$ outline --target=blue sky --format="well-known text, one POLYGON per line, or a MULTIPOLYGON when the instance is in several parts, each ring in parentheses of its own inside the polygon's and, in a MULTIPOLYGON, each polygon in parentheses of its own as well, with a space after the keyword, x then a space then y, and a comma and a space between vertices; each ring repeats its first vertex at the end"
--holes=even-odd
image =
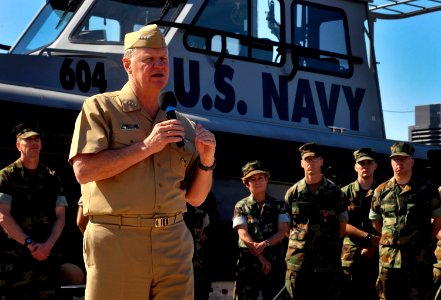
POLYGON ((408 126, 415 124, 414 106, 441 103, 441 11, 428 14, 414 17, 404 20, 384 20, 375 22, 375 38, 376 58, 379 63, 378 68, 380 87, 387 138, 403 140, 408 140, 408 126))
MULTIPOLYGON (((375 38, 376 58, 379 63, 378 68, 380 87, 387 139, 408 140, 408 127, 415 124, 414 106, 441 103, 441 29, 441 12, 437 12, 402 20, 380 20, 375 23, 375 38)), ((45 1, 41 0, 1 0, 0 9, 0 44, 12 44, 26 26, 36 12, 45 1)))

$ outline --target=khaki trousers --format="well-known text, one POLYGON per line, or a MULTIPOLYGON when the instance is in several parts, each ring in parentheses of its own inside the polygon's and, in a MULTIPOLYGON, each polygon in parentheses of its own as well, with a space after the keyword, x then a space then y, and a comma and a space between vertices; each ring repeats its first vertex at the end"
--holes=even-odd
POLYGON ((128 300, 165 299, 169 300, 178 299, 184 299, 193 300, 193 269, 192 265, 193 245, 192 237, 184 222, 160 228, 148 227, 132 227, 97 224, 89 222, 85 232, 83 244, 83 252, 87 275, 85 300, 128 300))

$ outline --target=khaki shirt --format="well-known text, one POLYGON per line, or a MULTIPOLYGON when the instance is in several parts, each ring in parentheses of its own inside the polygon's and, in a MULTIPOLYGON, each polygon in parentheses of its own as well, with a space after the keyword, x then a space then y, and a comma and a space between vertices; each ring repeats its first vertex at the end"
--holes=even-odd
MULTIPOLYGON (((185 144, 184 148, 178 148, 175 143, 169 144, 160 152, 152 155, 115 176, 110 178, 86 184, 81 186, 84 215, 127 215, 166 216, 186 211, 185 190, 181 188, 181 184, 198 154, 195 148, 195 124, 187 118, 181 114, 177 114, 185 129, 185 144)), ((109 149, 120 149, 142 141, 150 134, 155 124, 166 120, 165 112, 160 109, 154 121, 141 106, 128 83, 120 91, 102 94, 91 97, 86 100, 76 121, 69 157, 69 161, 78 154, 96 153, 109 149)))

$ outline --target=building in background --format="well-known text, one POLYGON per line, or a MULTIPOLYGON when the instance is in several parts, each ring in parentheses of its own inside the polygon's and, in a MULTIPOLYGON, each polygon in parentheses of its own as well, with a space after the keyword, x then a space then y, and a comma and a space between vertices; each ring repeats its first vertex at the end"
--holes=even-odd
POLYGON ((436 145, 441 146, 441 104, 433 104, 429 105, 415 106, 415 125, 409 127, 408 131, 409 141, 429 145, 436 145))

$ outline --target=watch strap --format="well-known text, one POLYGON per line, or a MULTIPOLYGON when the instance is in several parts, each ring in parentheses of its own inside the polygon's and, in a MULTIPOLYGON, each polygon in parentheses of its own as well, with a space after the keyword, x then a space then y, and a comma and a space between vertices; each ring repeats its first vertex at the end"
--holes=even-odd
POLYGON ((216 166, 216 160, 214 160, 213 164, 211 166, 207 166, 203 165, 199 160, 197 165, 198 167, 198 168, 204 171, 210 171, 214 170, 214 169, 216 166))
POLYGON ((24 246, 26 247, 34 242, 33 241, 30 237, 27 237, 24 242, 24 246))

